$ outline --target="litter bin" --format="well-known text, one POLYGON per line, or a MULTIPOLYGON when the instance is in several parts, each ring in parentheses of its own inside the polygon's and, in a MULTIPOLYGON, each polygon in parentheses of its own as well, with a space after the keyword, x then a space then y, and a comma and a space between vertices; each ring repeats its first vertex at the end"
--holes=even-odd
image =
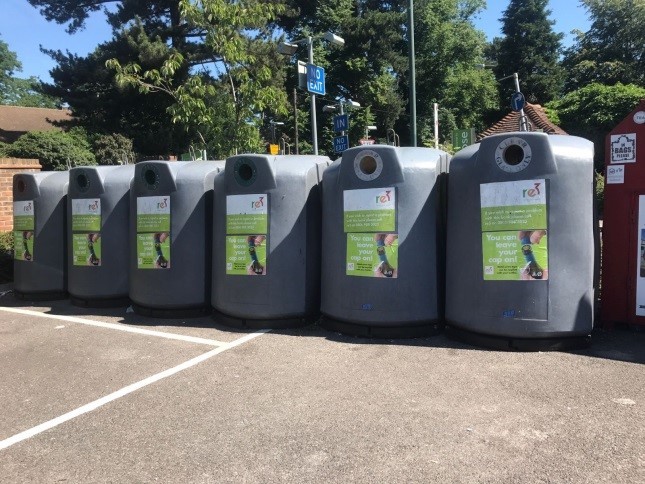
POLYGON ((187 317, 208 314, 210 310, 212 226, 212 198, 214 177, 224 166, 223 161, 171 162, 161 161, 147 161, 135 164, 135 174, 131 191, 130 210, 130 298, 137 313, 154 317, 187 317))
POLYGON ((331 161, 327 157, 310 156, 239 155, 227 159, 224 173, 215 179, 214 202, 213 273, 212 300, 215 320, 224 324, 239 327, 281 328, 302 325, 318 319, 320 306, 320 235, 321 213, 320 184, 323 171, 331 161))
POLYGON ((428 148, 399 148, 375 145, 369 148, 357 147, 349 149, 325 171, 323 178, 323 224, 321 325, 327 329, 361 336, 384 337, 414 337, 434 334, 442 329, 442 310, 444 222, 444 188, 449 155, 442 151, 428 148))
POLYGON ((507 349, 553 349, 587 344, 593 327, 594 303, 595 242, 593 189, 594 185, 593 144, 583 138, 524 132, 517 132, 486 137, 480 144, 469 146, 454 156, 450 166, 448 209, 446 302, 446 323, 450 334, 477 344, 507 349))
POLYGON ((71 302, 75 305, 97 307, 127 305, 129 288, 128 274, 129 270, 129 192, 135 169, 134 165, 119 166, 77 167, 69 170, 69 182, 67 208, 68 284, 71 302))
POLYGON ((61 299, 67 297, 66 239, 65 234, 66 210, 65 206, 67 194, 68 172, 45 172, 43 173, 24 173, 13 175, 14 247, 14 292, 17 298, 36 300, 61 299))

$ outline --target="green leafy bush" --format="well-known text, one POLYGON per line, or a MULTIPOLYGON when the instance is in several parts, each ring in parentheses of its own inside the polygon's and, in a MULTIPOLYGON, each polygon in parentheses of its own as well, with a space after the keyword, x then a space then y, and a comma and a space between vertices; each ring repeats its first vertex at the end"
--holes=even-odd
POLYGON ((25 158, 35 158, 39 159, 44 171, 62 171, 67 169, 69 163, 73 166, 96 165, 96 160, 89 142, 82 131, 77 131, 69 133, 57 131, 36 132, 28 133, 22 136, 7 148, 7 155, 12 157, 25 158))
POLYGON ((7 155, 7 149, 9 145, 6 143, 0 141, 0 157, 6 157, 7 155))
POLYGON ((13 232, 0 232, 0 284, 12 281, 13 279, 13 251, 14 243, 13 232))
POLYGON ((120 134, 113 133, 108 135, 99 135, 94 139, 92 144, 95 157, 99 165, 115 165, 135 162, 135 155, 132 140, 120 134))

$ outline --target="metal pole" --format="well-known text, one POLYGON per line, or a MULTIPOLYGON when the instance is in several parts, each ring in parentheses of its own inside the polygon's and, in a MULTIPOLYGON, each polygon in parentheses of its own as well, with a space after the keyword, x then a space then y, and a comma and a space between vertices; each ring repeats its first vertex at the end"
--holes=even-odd
MULTIPOLYGON (((520 131, 528 131, 528 130, 527 122, 523 107, 520 111, 520 131)), ((522 91, 520 89, 518 73, 516 71, 513 75, 514 80, 515 84, 516 92, 519 93, 522 91)))
POLYGON ((438 117, 438 103, 434 103, 433 106, 434 128, 434 139, 435 149, 439 148, 438 138, 439 134, 438 117))
POLYGON ((295 141, 296 155, 300 154, 299 153, 298 130, 298 122, 297 99, 297 95, 296 88, 294 88, 293 91, 293 96, 294 114, 295 136, 295 141))
POLYGON ((413 0, 408 0, 408 24, 409 46, 409 86, 410 120, 410 128, 411 146, 416 147, 417 145, 417 133, 416 110, 416 84, 415 61, 414 32, 414 23, 413 0))
MULTIPOLYGON (((311 94, 310 102, 311 118, 312 139, 314 155, 318 155, 317 123, 316 120, 316 108, 315 95, 311 94)), ((310 64, 314 65, 313 54, 313 44, 312 37, 308 35, 307 39, 308 45, 308 59, 310 64)))
MULTIPOLYGON (((339 103, 340 108, 339 109, 340 115, 343 115, 344 113, 343 103, 341 100, 339 103)), ((343 136, 345 135, 345 131, 343 129, 341 132, 341 136, 343 136)))

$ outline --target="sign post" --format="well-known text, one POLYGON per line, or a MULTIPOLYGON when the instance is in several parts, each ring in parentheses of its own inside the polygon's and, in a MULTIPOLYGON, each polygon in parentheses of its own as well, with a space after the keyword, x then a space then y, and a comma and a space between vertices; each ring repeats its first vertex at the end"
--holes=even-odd
POLYGON ((307 66, 307 91, 315 95, 320 95, 324 96, 326 94, 325 87, 325 71, 322 67, 309 63, 307 66))
POLYGON ((349 145, 348 135, 342 135, 334 138, 334 144, 335 152, 339 153, 344 151, 348 149, 349 145))
POLYGON ((474 127, 469 129, 457 129, 453 130, 452 135, 452 142, 454 150, 459 150, 464 148, 467 146, 474 144, 476 136, 474 127))

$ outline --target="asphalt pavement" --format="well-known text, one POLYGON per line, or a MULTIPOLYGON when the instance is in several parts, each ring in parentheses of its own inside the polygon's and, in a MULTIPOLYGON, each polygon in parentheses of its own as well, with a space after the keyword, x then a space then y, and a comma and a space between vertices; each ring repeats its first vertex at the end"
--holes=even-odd
POLYGON ((238 331, 215 325, 210 318, 179 320, 149 319, 118 309, 89 309, 73 307, 69 302, 27 303, 8 293, 0 298, 0 482, 341 482, 630 483, 645 482, 645 333, 626 328, 594 333, 591 348, 582 351, 517 353, 486 350, 451 341, 444 336, 411 340, 366 340, 328 332, 315 325, 291 331, 238 331))

